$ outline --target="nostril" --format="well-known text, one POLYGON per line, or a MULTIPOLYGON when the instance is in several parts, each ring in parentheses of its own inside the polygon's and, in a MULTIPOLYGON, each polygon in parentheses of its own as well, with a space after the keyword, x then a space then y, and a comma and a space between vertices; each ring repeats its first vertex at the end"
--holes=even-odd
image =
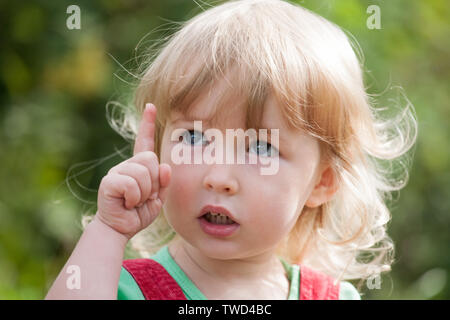
POLYGON ((209 191, 215 191, 219 193, 225 193, 230 195, 235 193, 237 191, 238 187, 237 183, 233 181, 220 181, 219 179, 215 180, 214 181, 211 177, 207 177, 203 182, 203 188, 204 188, 209 191))

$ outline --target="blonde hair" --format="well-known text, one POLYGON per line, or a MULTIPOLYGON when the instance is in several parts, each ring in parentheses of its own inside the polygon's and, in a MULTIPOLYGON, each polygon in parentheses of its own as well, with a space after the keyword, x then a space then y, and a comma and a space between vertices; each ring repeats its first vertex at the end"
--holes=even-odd
MULTIPOLYGON (((159 158, 162 133, 171 111, 189 112, 196 99, 229 71, 233 71, 233 79, 215 104, 217 112, 226 111, 226 100, 231 96, 239 96, 246 111, 247 127, 258 127, 264 107, 264 102, 269 94, 274 95, 289 126, 304 131, 318 139, 320 143, 322 160, 331 165, 340 187, 332 200, 316 208, 304 207, 295 225, 278 248, 278 254, 290 262, 305 264, 332 276, 337 280, 364 279, 388 270, 393 262, 394 244, 385 231, 391 216, 385 201, 392 200, 391 192, 403 188, 408 179, 406 162, 401 157, 414 145, 417 135, 417 123, 413 106, 408 102, 397 116, 383 118, 375 107, 375 100, 366 92, 363 81, 362 53, 358 47, 341 28, 317 14, 289 2, 272 0, 228 1, 204 11, 185 23, 157 50, 149 49, 144 68, 138 71, 134 107, 126 108, 120 121, 111 122, 114 129, 131 142, 136 134, 140 116, 147 102, 152 102, 158 108, 155 151, 159 158), (394 167, 399 165, 404 168, 405 177, 397 177, 394 167)), ((133 247, 144 255, 152 254, 174 237, 175 233, 166 221, 164 214, 160 214, 153 224, 130 240, 133 247)))

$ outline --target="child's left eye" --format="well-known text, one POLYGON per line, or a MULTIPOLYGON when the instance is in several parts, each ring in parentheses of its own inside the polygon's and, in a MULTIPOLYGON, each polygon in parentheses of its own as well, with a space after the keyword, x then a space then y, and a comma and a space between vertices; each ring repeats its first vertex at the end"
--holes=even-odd
POLYGON ((250 150, 255 150, 256 154, 264 156, 273 157, 277 156, 279 154, 279 150, 266 141, 265 141, 258 140, 253 143, 250 144, 249 149, 250 150))

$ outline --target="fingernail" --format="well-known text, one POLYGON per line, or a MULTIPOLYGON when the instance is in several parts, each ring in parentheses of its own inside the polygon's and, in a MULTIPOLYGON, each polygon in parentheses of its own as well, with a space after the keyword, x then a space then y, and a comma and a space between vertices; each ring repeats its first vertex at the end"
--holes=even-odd
POLYGON ((152 200, 154 200, 158 197, 158 193, 156 192, 154 193, 150 196, 151 201, 152 200))

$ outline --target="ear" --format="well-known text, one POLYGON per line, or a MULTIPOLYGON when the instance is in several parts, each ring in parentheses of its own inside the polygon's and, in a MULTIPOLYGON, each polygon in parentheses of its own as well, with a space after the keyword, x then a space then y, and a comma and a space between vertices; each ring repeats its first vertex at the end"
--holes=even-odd
POLYGON ((337 180, 334 171, 329 165, 319 170, 319 173, 316 179, 316 184, 305 204, 308 207, 312 208, 317 207, 331 200, 338 189, 337 180))

